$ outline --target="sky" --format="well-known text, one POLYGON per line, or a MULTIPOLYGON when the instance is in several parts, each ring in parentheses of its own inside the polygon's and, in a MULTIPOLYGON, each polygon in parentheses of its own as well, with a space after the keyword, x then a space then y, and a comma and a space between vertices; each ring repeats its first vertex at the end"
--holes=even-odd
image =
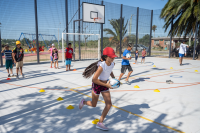
MULTIPOLYGON (((126 22, 131 19, 131 15, 135 15, 132 19, 133 23, 132 31, 135 35, 136 28, 136 6, 140 8, 139 15, 140 15, 139 20, 139 33, 140 33, 139 37, 141 37, 150 31, 150 15, 151 11, 149 10, 154 10, 153 19, 153 24, 158 26, 155 36, 166 36, 162 27, 163 27, 164 21, 159 19, 159 14, 161 10, 167 2, 167 0, 104 0, 106 8, 105 12, 106 16, 106 21, 103 28, 112 28, 108 20, 115 19, 119 19, 120 15, 120 4, 124 4, 123 12, 123 16, 126 22)), ((21 32, 26 33, 30 33, 35 34, 35 23, 34 4, 34 0, 0 0, 0 17, 2 36, 3 39, 19 39, 21 32)), ((59 34, 59 40, 61 40, 61 35, 66 26, 65 22, 65 0, 37 0, 38 20, 39 34, 43 34, 56 35, 57 39, 59 34)), ((77 0, 68 0, 68 11, 69 17, 69 22, 76 12, 78 8, 77 0)), ((96 24, 94 26, 90 23, 90 28, 96 32, 96 35, 100 30, 100 25, 96 24)), ((101 3, 101 0, 85 0, 81 0, 81 4, 84 1, 91 3, 96 2, 101 3)), ((72 22, 69 27, 72 33, 72 22)), ((74 18, 78 20, 77 13, 74 18)), ((47 35, 45 39, 51 39, 47 35)), ((106 35, 105 31, 104 33, 105 37, 106 35)), ((76 25, 77 28, 77 22, 76 25)))
POLYGON ((127 5, 131 6, 138 7, 146 9, 154 10, 158 9, 162 9, 164 7, 168 0, 103 0, 103 1, 115 3, 120 4, 127 5))

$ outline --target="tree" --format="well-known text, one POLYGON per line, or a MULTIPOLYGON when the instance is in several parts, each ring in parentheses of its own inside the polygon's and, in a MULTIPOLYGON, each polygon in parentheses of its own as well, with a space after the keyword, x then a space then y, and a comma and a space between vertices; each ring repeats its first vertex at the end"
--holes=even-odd
POLYGON ((133 46, 136 42, 136 35, 134 34, 130 34, 132 35, 129 35, 125 37, 124 36, 123 42, 123 46, 125 42, 125 44, 131 43, 133 46))
POLYGON ((149 45, 149 40, 150 36, 151 35, 147 34, 140 39, 139 40, 140 44, 142 44, 148 47, 149 45))
POLYGON ((165 29, 165 33, 171 24, 173 18, 174 16, 174 21, 173 26, 172 30, 171 28, 168 34, 170 37, 170 35, 175 36, 175 35, 178 36, 184 35, 184 37, 185 37, 190 34, 193 36, 194 36, 195 32, 195 26, 197 21, 198 23, 198 37, 200 40, 200 17, 198 17, 200 13, 200 9, 199 11, 200 5, 200 1, 198 0, 169 0, 161 11, 160 18, 163 18, 165 21, 165 25, 163 26, 165 29))
POLYGON ((155 30, 157 30, 157 26, 155 25, 154 25, 153 24, 152 29, 154 33, 154 39, 155 37, 155 30))
POLYGON ((25 46, 25 43, 27 46, 29 42, 29 46, 31 42, 28 38, 25 39, 24 37, 21 41, 22 46, 25 46))
MULTIPOLYGON (((109 34, 113 36, 112 41, 112 42, 116 44, 116 52, 119 53, 120 43, 120 23, 121 19, 120 18, 118 19, 113 19, 109 20, 109 21, 112 26, 114 30, 114 31, 110 30, 112 29, 106 28, 103 30, 108 33, 105 34, 109 34)), ((127 31, 126 26, 127 28, 128 21, 128 19, 125 25, 124 19, 126 18, 122 18, 122 41, 127 31)))

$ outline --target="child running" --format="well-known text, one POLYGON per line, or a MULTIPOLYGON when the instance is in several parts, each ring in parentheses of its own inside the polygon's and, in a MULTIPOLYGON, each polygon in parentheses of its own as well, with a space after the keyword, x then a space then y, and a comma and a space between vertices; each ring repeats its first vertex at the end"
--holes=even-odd
POLYGON ((136 50, 135 55, 135 64, 137 64, 137 60, 139 56, 138 50, 136 50))
POLYGON ((126 80, 125 80, 128 85, 132 84, 128 81, 128 80, 130 76, 133 71, 133 70, 129 62, 130 59, 131 61, 131 57, 127 58, 126 55, 131 53, 132 48, 131 44, 128 44, 128 48, 123 52, 122 62, 121 73, 118 80, 120 81, 122 77, 125 73, 128 68, 128 70, 129 72, 127 77, 126 80))
POLYGON ((13 51, 9 50, 9 46, 7 45, 5 45, 4 49, 0 52, 5 54, 5 58, 6 62, 5 65, 6 63, 6 68, 8 73, 8 77, 12 77, 11 76, 13 77, 14 75, 12 70, 13 66, 12 53, 12 52, 13 51), (10 75, 9 70, 9 68, 11 73, 10 75))
POLYGON ((142 65, 142 61, 145 65, 145 60, 146 52, 145 47, 142 52, 142 56, 141 63, 142 65))
POLYGON ((92 101, 85 101, 85 99, 81 98, 79 105, 79 109, 81 110, 84 105, 87 105, 92 107, 96 107, 98 100, 100 92, 101 93, 104 99, 106 105, 103 111, 99 121, 96 126, 96 128, 103 130, 109 130, 103 123, 104 119, 106 116, 111 107, 112 106, 110 93, 109 88, 112 89, 111 85, 107 82, 110 76, 112 76, 113 79, 114 77, 112 71, 114 67, 114 62, 113 62, 116 56, 114 50, 110 47, 106 47, 103 51, 103 56, 102 54, 101 60, 98 61, 93 63, 87 67, 83 73, 83 75, 85 78, 89 78, 90 77, 95 73, 92 80, 92 101), (103 60, 102 62, 100 61, 103 60))
POLYGON ((22 72, 23 62, 24 56, 24 52, 22 47, 21 46, 21 42, 20 41, 16 41, 16 46, 13 50, 12 57, 13 55, 14 62, 16 65, 16 74, 17 72, 16 78, 19 79, 19 75, 18 74, 20 68, 21 77, 24 78, 24 74, 22 72))
POLYGON ((71 70, 70 68, 71 64, 71 62, 73 54, 73 49, 71 47, 71 43, 69 43, 68 46, 65 51, 66 55, 65 57, 66 61, 65 60, 66 66, 66 71, 71 70), (69 68, 69 69, 68 70, 68 68, 69 68))
POLYGON ((54 67, 55 69, 59 69, 58 65, 58 61, 59 57, 57 49, 54 48, 52 52, 52 56, 54 61, 54 67), (56 66, 57 63, 57 68, 56 66))

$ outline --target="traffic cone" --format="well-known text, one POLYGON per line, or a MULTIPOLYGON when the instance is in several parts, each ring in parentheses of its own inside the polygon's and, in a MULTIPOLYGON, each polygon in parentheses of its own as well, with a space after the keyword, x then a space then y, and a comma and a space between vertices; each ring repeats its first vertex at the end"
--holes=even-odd
POLYGON ((99 121, 99 119, 96 119, 92 121, 93 124, 97 124, 99 121))
POLYGON ((137 85, 135 86, 133 87, 135 88, 141 88, 137 85))
POLYGON ((5 79, 8 80, 12 80, 9 78, 5 79))
POLYGON ((61 97, 60 97, 56 100, 61 101, 64 99, 61 97))
POLYGON ((69 109, 70 110, 75 108, 71 105, 70 105, 65 109, 69 109))
POLYGON ((38 92, 44 92, 46 91, 42 89, 38 92))
POLYGON ((157 89, 155 89, 154 92, 161 92, 157 89))

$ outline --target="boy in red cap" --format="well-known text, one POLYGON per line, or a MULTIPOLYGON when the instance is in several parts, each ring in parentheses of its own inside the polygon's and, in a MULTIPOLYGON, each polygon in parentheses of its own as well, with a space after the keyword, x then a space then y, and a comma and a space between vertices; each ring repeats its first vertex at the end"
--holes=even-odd
POLYGON ((110 93, 109 88, 112 89, 111 85, 110 85, 108 80, 110 76, 113 78, 115 78, 113 73, 112 72, 112 71, 114 67, 114 62, 113 62, 116 56, 114 50, 110 47, 106 47, 103 52, 103 54, 101 58, 102 59, 98 61, 93 63, 87 67, 83 73, 83 75, 85 78, 89 78, 94 74, 93 78, 92 79, 92 101, 85 101, 85 99, 81 98, 79 105, 79 109, 81 110, 84 105, 87 105, 92 107, 96 107, 99 98, 99 94, 101 93, 104 99, 106 105, 103 111, 99 121, 96 126, 96 128, 103 130, 108 130, 108 129, 103 123, 104 119, 106 116, 112 105, 110 93), (101 61, 102 60, 104 61, 101 61))

